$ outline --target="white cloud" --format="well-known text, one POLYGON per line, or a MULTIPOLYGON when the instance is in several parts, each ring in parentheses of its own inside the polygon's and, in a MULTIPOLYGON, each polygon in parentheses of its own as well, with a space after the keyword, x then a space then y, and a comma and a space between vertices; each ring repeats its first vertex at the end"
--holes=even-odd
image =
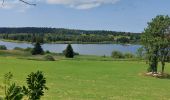
POLYGON ((90 9, 96 7, 98 7, 104 4, 114 4, 119 1, 121 0, 47 0, 47 3, 52 4, 64 5, 67 6, 78 9, 90 9))

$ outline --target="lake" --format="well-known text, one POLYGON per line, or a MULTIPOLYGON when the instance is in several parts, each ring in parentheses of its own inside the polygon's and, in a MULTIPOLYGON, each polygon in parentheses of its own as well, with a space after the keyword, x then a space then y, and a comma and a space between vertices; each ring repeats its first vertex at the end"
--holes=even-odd
MULTIPOLYGON (((105 55, 110 56, 112 52, 112 51, 116 50, 126 53, 124 52, 129 52, 135 54, 139 47, 140 49, 141 45, 129 45, 113 44, 72 44, 72 46, 75 52, 78 52, 79 54, 86 55, 96 55, 101 56, 105 55)), ((43 44, 42 47, 45 51, 48 50, 52 52, 60 53, 66 48, 67 44, 43 44)), ((29 47, 33 47, 33 45, 29 43, 20 43, 8 42, 0 41, 0 45, 5 45, 8 49, 12 49, 16 47, 26 48, 29 47)))

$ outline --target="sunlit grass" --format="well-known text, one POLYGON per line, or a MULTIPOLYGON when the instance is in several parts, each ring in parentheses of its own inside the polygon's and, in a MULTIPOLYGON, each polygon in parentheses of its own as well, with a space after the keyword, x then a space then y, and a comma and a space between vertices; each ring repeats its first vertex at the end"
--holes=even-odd
MULTIPOLYGON (((58 60, 54 62, 29 60, 23 59, 18 59, 11 57, 0 57, 0 84, 2 84, 3 78, 3 74, 10 71, 14 74, 14 81, 21 85, 25 84, 26 78, 29 73, 34 71, 40 70, 44 72, 47 79, 47 85, 49 88, 42 100, 166 100, 170 99, 170 94, 169 96, 170 90, 170 80, 166 79, 160 79, 149 77, 141 76, 143 75, 139 74, 145 72, 147 68, 146 62, 136 61, 111 61, 89 60, 84 60, 76 58, 72 60, 68 59, 64 59, 58 60)), ((170 72, 170 63, 166 67, 166 72, 170 72)), ((1 88, 0 95, 3 95, 3 91, 1 88)))

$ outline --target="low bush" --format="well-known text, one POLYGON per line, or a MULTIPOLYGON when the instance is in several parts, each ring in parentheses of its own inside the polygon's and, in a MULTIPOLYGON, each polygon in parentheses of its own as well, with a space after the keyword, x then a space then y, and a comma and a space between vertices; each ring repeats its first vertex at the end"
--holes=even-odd
POLYGON ((111 56, 113 57, 111 58, 124 58, 124 56, 122 52, 118 51, 113 51, 111 56))
POLYGON ((51 55, 46 55, 45 57, 44 55, 44 60, 49 61, 55 61, 54 57, 51 55))
POLYGON ((12 50, 19 50, 23 51, 25 49, 18 47, 16 47, 12 50))
POLYGON ((44 52, 48 54, 52 53, 48 50, 46 51, 44 52))
POLYGON ((134 58, 136 56, 131 53, 125 53, 124 56, 126 58, 134 58))
POLYGON ((28 46, 25 50, 24 48, 24 51, 30 51, 31 52, 33 48, 29 47, 28 46))
POLYGON ((25 48, 16 47, 12 50, 16 50, 25 51, 30 51, 28 52, 32 51, 32 48, 28 47, 24 49, 25 48))
POLYGON ((0 50, 7 50, 7 47, 4 45, 0 45, 0 50))

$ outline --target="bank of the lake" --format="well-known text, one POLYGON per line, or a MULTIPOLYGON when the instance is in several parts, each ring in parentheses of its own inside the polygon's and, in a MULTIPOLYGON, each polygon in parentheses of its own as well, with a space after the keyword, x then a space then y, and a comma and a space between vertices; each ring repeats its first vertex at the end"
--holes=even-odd
MULTIPOLYGON (((124 53, 129 52, 135 54, 137 51, 139 47, 140 49, 141 45, 130 45, 114 44, 72 44, 72 46, 75 52, 77 52, 82 55, 92 55, 105 56, 103 55, 108 56, 110 56, 113 50, 114 51, 120 51, 124 53)), ((42 46, 45 51, 48 50, 52 52, 58 53, 62 53, 65 49, 67 45, 68 44, 60 44, 50 43, 46 43, 42 45, 42 46)), ((5 45, 7 48, 11 50, 12 49, 16 47, 25 48, 29 47, 33 47, 33 44, 29 43, 22 42, 24 43, 18 42, 20 43, 9 41, 11 42, 4 41, 0 41, 0 45, 5 45)))
MULTIPOLYGON (((114 44, 127 45, 141 45, 141 43, 140 42, 136 42, 134 43, 135 42, 126 43, 122 43, 110 41, 96 42, 87 42, 73 41, 57 41, 55 42, 44 42, 44 44, 114 44)), ((0 41, 8 42, 21 43, 31 43, 33 42, 24 41, 14 40, 4 39, 0 39, 0 41)))

